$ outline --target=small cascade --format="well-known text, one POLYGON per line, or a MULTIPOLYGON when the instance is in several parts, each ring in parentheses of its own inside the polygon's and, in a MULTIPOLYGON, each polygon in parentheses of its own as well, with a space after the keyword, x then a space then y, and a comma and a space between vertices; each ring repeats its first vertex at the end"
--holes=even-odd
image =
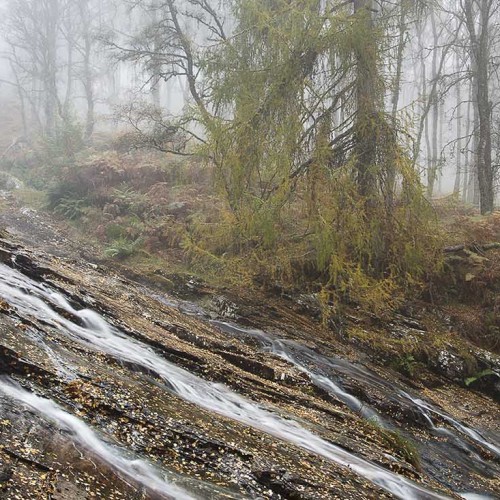
POLYGON ((426 402, 418 398, 413 397, 404 391, 400 391, 399 393, 401 397, 410 401, 419 409, 429 422, 429 425, 436 430, 441 430, 444 429, 436 426, 433 421, 431 415, 436 415, 453 427, 460 433, 469 437, 473 441, 487 449, 496 456, 500 458, 500 446, 497 445, 488 440, 477 431, 461 423, 429 403, 426 402))
POLYGON ((242 328, 226 322, 212 321, 212 324, 229 333, 243 335, 256 339, 265 351, 276 355, 293 365, 300 371, 307 374, 312 383, 334 396, 352 410, 367 420, 372 421, 385 428, 391 427, 385 419, 367 404, 345 390, 340 383, 336 381, 325 367, 332 368, 330 360, 320 355, 313 350, 289 340, 275 339, 271 335, 259 330, 242 328))
POLYGON ((35 344, 41 348, 45 353, 48 359, 50 360, 57 371, 58 375, 63 379, 69 381, 75 380, 77 376, 75 372, 68 363, 67 364, 64 360, 44 338, 42 333, 29 328, 26 333, 27 337, 33 340, 35 344))
POLYGON ((146 345, 129 337, 108 323, 96 313, 90 310, 76 310, 64 297, 45 286, 36 283, 13 269, 0 264, 0 296, 19 312, 49 324, 71 339, 99 352, 107 353, 118 360, 131 363, 157 375, 164 380, 167 388, 183 399, 200 407, 249 426, 348 468, 397 497, 405 500, 418 499, 442 499, 446 497, 408 479, 361 458, 323 439, 293 420, 280 416, 273 410, 246 399, 223 385, 206 381, 167 361, 146 345), (63 310, 73 318, 75 322, 67 319, 56 310, 63 310))
POLYGON ((367 419, 376 421, 380 425, 387 428, 392 428, 389 422, 381 417, 375 410, 344 389, 341 384, 335 380, 332 373, 345 375, 359 381, 368 386, 379 389, 391 399, 402 405, 408 405, 420 415, 431 431, 437 435, 446 436, 459 448, 466 451, 476 459, 478 463, 482 465, 482 460, 469 444, 452 431, 439 425, 436 417, 447 423, 457 431, 459 435, 465 436, 477 444, 487 449, 496 456, 500 458, 500 447, 483 436, 477 431, 454 419, 433 405, 418 398, 411 396, 408 392, 397 388, 397 384, 390 384, 376 374, 363 367, 341 359, 325 357, 311 349, 294 341, 274 338, 271 334, 255 329, 247 329, 230 323, 219 321, 211 321, 213 325, 232 335, 244 336, 256 340, 264 351, 277 355, 308 375, 312 383, 334 395, 347 406, 367 419))
POLYGON ((25 405, 35 412, 56 424, 59 429, 70 433, 74 441, 78 443, 124 477, 167 499, 184 500, 190 500, 196 498, 180 487, 164 479, 156 468, 144 460, 128 458, 125 452, 104 442, 88 425, 78 418, 68 413, 50 400, 39 397, 23 389, 7 379, 0 379, 0 394, 25 405))

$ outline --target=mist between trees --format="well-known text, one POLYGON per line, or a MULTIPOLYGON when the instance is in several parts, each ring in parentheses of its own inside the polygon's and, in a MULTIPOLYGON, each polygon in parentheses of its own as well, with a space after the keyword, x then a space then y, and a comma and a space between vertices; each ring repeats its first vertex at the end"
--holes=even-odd
POLYGON ((150 0, 4 0, 2 7, 2 95, 13 101, 19 134, 3 139, 3 163, 20 146, 38 152, 40 161, 53 164, 53 178, 60 174, 55 163, 76 164, 85 156, 119 143, 122 151, 157 150, 172 164, 178 159, 211 173, 211 194, 216 198, 217 213, 210 218, 193 217, 181 238, 184 251, 193 258, 216 264, 228 256, 250 258, 253 271, 269 280, 321 283, 329 294, 348 296, 370 303, 393 301, 395 289, 407 292, 440 267, 441 235, 431 201, 436 196, 453 193, 455 199, 479 207, 481 214, 493 212, 498 189, 500 135, 499 40, 500 4, 495 0, 402 0, 398 1, 352 0, 150 0), (65 160, 51 163, 51 155, 65 160))

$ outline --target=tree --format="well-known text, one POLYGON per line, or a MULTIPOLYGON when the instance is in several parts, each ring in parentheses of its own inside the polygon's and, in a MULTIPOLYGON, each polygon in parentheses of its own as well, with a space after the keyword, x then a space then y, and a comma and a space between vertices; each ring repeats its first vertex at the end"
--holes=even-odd
MULTIPOLYGON (((147 80, 159 78, 189 90, 189 105, 181 116, 169 117, 145 107, 130 108, 130 122, 138 132, 146 130, 156 148, 182 154, 196 150, 215 170, 217 183, 227 203, 227 232, 207 251, 220 252, 221 241, 229 241, 223 251, 251 252, 269 262, 279 257, 284 238, 294 242, 294 249, 275 267, 294 273, 294 253, 308 256, 307 267, 322 276, 323 283, 336 293, 352 289, 352 283, 365 280, 360 289, 386 292, 400 276, 418 275, 422 269, 424 233, 429 234, 427 208, 417 174, 411 162, 407 131, 401 127, 394 111, 385 109, 386 80, 384 64, 394 53, 386 30, 395 9, 377 10, 377 4, 369 0, 337 1, 233 0, 217 11, 217 0, 167 0, 162 3, 133 6, 155 12, 130 43, 117 35, 107 41, 122 62, 142 63, 147 80), (183 133, 193 141, 178 152, 156 140, 158 130, 183 133), (155 118, 140 121, 146 114, 155 118)), ((397 79, 401 81, 403 44, 396 53, 397 79)), ((407 10, 397 18, 399 32, 405 32, 407 10)), ((398 108, 398 94, 391 102, 398 108)))
POLYGON ((32 113, 36 116, 36 120, 42 127, 44 134, 51 136, 55 131, 56 121, 60 103, 58 96, 57 83, 58 64, 57 59, 57 38, 61 20, 62 0, 41 0, 36 2, 32 0, 13 0, 9 5, 7 21, 7 41, 11 50, 7 56, 10 61, 14 71, 18 85, 22 87, 21 93, 32 105, 32 113))
POLYGON ((492 158, 492 107, 489 95, 491 69, 490 62, 491 33, 490 23, 494 10, 498 10, 497 2, 493 0, 462 0, 461 5, 470 42, 469 48, 471 63, 471 73, 473 85, 473 101, 477 114, 478 124, 475 134, 477 148, 475 152, 476 156, 476 166, 480 199, 480 205, 481 213, 484 214, 492 211, 494 207, 494 176, 492 158))
POLYGON ((370 198, 374 196, 373 192, 376 188, 377 143, 378 125, 380 114, 380 80, 378 72, 378 43, 372 19, 373 0, 354 0, 354 15, 356 19, 356 24, 355 28, 359 33, 355 48, 356 68, 356 132, 354 153, 357 161, 358 183, 360 193, 363 197, 370 198))
POLYGON ((105 11, 110 1, 84 0, 11 0, 6 10, 5 21, 5 38, 9 48, 3 55, 11 65, 14 78, 10 84, 17 88, 21 104, 24 110, 26 126, 26 133, 41 133, 50 139, 62 130, 75 130, 73 126, 81 117, 84 124, 84 137, 89 140, 94 130, 96 98, 95 88, 96 78, 96 68, 103 60, 97 49, 99 24, 106 18, 105 11), (79 100, 82 92, 85 100, 84 118, 79 100))

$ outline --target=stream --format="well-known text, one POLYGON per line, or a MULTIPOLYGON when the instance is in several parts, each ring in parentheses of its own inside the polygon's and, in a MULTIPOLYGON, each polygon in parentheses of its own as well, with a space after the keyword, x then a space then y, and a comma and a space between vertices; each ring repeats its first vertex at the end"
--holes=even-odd
MULTIPOLYGON (((214 320, 210 322, 223 331, 240 338, 256 341, 262 350, 273 354, 285 360, 307 375, 313 384, 331 394, 351 409, 365 418, 386 429, 395 430, 397 426, 388 416, 383 416, 374 408, 346 390, 342 385, 342 375, 369 387, 377 389, 383 393, 385 398, 390 400, 402 407, 407 406, 418 416, 418 420, 425 423, 431 434, 439 438, 445 438, 453 447, 452 458, 452 467, 471 469, 488 477, 494 477, 500 473, 500 469, 497 464, 500 457, 500 446, 497 442, 487 438, 480 433, 455 419, 434 405, 414 395, 394 381, 390 383, 383 379, 371 370, 343 359, 326 357, 311 349, 292 340, 276 338, 271 334, 262 330, 245 328, 225 321, 214 320), (496 459, 496 464, 486 463, 481 457, 480 447, 486 448, 496 459), (441 424, 447 423, 455 432, 441 424)), ((450 460, 450 448, 442 445, 447 443, 432 443, 428 441, 423 445, 439 454, 442 460, 450 460)), ((457 492, 464 498, 489 499, 493 497, 486 495, 457 492)), ((404 432, 405 437, 410 433, 404 432)))
MULTIPOLYGON (((275 338, 269 333, 254 329, 246 329, 230 323, 219 321, 211 321, 214 325, 231 334, 249 337, 258 341, 262 349, 286 360, 308 376, 315 385, 331 393, 353 410, 365 418, 371 420, 384 427, 393 428, 376 410, 342 388, 341 382, 335 382, 334 378, 342 374, 383 391, 387 397, 401 405, 409 405, 427 423, 429 428, 439 434, 451 435, 458 439, 457 435, 452 433, 447 429, 439 425, 435 417, 439 418, 478 445, 482 446, 500 459, 500 444, 487 439, 479 432, 458 421, 435 406, 407 392, 395 382, 390 384, 375 373, 363 367, 341 359, 328 358, 309 348, 291 340, 275 338)), ((460 439, 461 446, 470 451, 470 444, 460 439)))
MULTIPOLYGON (((131 365, 163 381, 163 389, 191 404, 235 421, 294 445, 349 469, 398 498, 405 499, 442 499, 448 497, 358 456, 325 439, 291 417, 286 416, 271 405, 257 403, 239 394, 225 385, 208 381, 165 359, 153 348, 131 337, 109 323, 100 315, 89 309, 76 309, 65 296, 46 285, 35 281, 7 265, 0 264, 0 298, 14 308, 17 316, 31 318, 56 330, 68 339, 96 352, 104 353, 120 363, 131 365)), ((257 342, 261 350, 279 357, 294 366, 308 377, 312 383, 333 396, 363 418, 384 429, 393 430, 399 427, 389 416, 346 389, 343 376, 381 391, 394 403, 411 408, 426 425, 431 434, 445 439, 465 456, 454 461, 457 468, 467 468, 492 478, 500 471, 497 466, 482 459, 479 448, 484 448, 499 459, 500 455, 498 443, 455 419, 430 403, 410 393, 407 388, 388 382, 366 368, 342 359, 326 357, 307 347, 291 340, 275 337, 270 333, 212 319, 211 324, 233 337, 257 342)), ((217 498, 217 491, 222 495, 223 490, 211 489, 211 485, 198 482, 196 488, 183 488, 189 481, 182 482, 176 475, 122 449, 107 442, 100 433, 53 401, 30 393, 9 379, 1 379, 0 393, 10 400, 31 409, 70 433, 72 438, 106 463, 118 473, 166 498, 217 498)), ((31 338, 52 360, 62 379, 71 380, 76 377, 70 361, 51 347, 51 341, 40 332, 28 331, 31 338)), ((432 443, 431 449, 445 461, 450 459, 447 447, 442 448, 440 443, 432 443)), ((185 312, 190 316, 204 317, 203 309, 191 304, 185 312)), ((458 493, 464 498, 494 498, 480 493, 458 493)), ((442 483, 452 487, 436 471, 435 478, 442 483)), ((226 498, 240 498, 232 493, 223 493, 226 498)), ((170 308, 176 306, 175 301, 165 300, 170 308)))
POLYGON ((126 452, 108 444, 99 437, 96 432, 80 419, 65 411, 52 401, 38 396, 23 389, 18 385, 7 379, 0 379, 0 393, 9 398, 28 407, 56 424, 58 428, 71 434, 73 440, 82 446, 122 475, 141 485, 145 486, 165 498, 174 498, 180 500, 188 500, 196 498, 176 485, 163 479, 158 471, 150 464, 144 460, 128 458, 126 452))
MULTIPOLYGON (((447 498, 403 477, 393 473, 350 453, 343 449, 323 439, 298 423, 241 396, 221 384, 208 382, 165 360, 149 347, 131 338, 109 324, 98 314, 90 310, 77 310, 60 294, 43 285, 4 265, 0 265, 0 297, 21 313, 57 328, 72 340, 91 348, 108 354, 121 361, 131 363, 159 376, 165 383, 166 388, 188 402, 242 423, 286 441, 350 469, 399 498, 406 499, 440 499, 447 498), (68 313, 76 321, 70 321, 57 311, 68 313)), ((49 418, 55 419, 63 426, 71 425, 75 435, 81 439, 83 426, 78 422, 74 421, 50 402, 42 404, 31 404, 40 412, 49 418)), ((8 385, 2 384, 2 390, 12 396, 16 396, 22 402, 33 403, 34 399, 8 385)), ((107 461, 111 461, 112 450, 101 446, 94 440, 95 446, 107 461)), ((114 455, 114 465, 120 470, 126 468, 119 456, 114 455)), ((143 475, 135 474, 135 480, 143 480, 143 475)), ((147 468, 140 473, 148 472, 147 481, 152 477, 147 468)))

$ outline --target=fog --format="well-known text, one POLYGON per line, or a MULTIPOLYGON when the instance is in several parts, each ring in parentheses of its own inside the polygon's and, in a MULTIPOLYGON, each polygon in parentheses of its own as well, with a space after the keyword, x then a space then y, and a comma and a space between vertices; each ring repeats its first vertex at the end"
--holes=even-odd
MULTIPOLYGON (((29 137, 53 133, 56 127, 78 122, 85 130, 85 140, 90 141, 99 134, 139 128, 147 135, 157 125, 179 120, 191 131, 192 144, 204 136, 207 128, 191 117, 193 108, 199 113, 202 100, 204 109, 223 118, 234 116, 232 107, 216 103, 211 88, 213 74, 205 81, 205 73, 212 51, 237 35, 237 2, 177 0, 173 3, 177 13, 175 23, 169 10, 170 2, 120 0, 2 0, 0 87, 2 103, 18 115, 2 128, 2 148, 19 136, 29 137), (187 63, 181 35, 188 40, 194 61, 187 63)), ((454 192, 470 203, 479 204, 476 151, 479 144, 479 109, 473 95, 478 84, 474 76, 477 64, 473 39, 486 29, 490 115, 492 170, 497 180, 499 82, 498 75, 498 4, 489 0, 485 13, 478 1, 472 0, 462 7, 455 2, 442 0, 432 7, 424 2, 371 2, 374 21, 383 31, 379 67, 384 77, 385 111, 389 114, 394 111, 423 183, 428 186, 429 196, 443 196, 454 192)), ((356 98, 351 95, 340 100, 334 112, 346 122, 332 126, 331 137, 342 134, 356 113, 350 101, 356 98)), ((345 9, 349 16, 349 2, 318 2, 318 9, 328 12, 345 9)), ((318 58, 317 66, 330 64, 327 55, 318 58)), ((326 95, 324 107, 331 97, 326 95)))
MULTIPOLYGON (((477 426, 493 426, 495 406, 482 415, 483 395, 470 405, 453 405, 471 383, 475 394, 498 395, 500 311, 500 0, 0 0, 0 260, 42 282, 42 317, 27 309, 26 283, 7 287, 0 315, 12 334, 0 355, 0 371, 44 386, 68 405, 73 397, 79 413, 112 437, 127 440, 127 448, 196 477, 252 492, 253 483, 266 487, 254 497, 337 496, 331 473, 313 455, 343 466, 401 498, 443 498, 422 486, 491 491, 498 486, 487 451, 498 453, 498 444, 477 426), (35 352, 69 369, 81 386, 59 382, 35 352), (387 385, 371 375, 359 377, 358 361, 371 363, 387 385), (164 394, 155 395, 163 378, 169 393, 185 402, 162 404, 164 394), (246 332, 237 323, 253 328, 248 351, 233 343, 246 332), (305 461, 292 450, 268 440, 276 438, 313 454, 305 461), (347 372, 320 352, 350 357, 347 372), (287 417, 289 410, 319 431, 317 436, 287 417), (365 419, 358 434, 348 435, 359 417, 365 419), (107 403, 112 390, 118 397, 116 410, 107 403), (391 383, 399 379, 406 384, 391 394, 391 383), (303 345, 281 344, 281 334, 303 345), (320 431, 323 412, 333 417, 320 431), (223 320, 217 333, 208 319, 223 320), (101 311, 105 319, 75 304, 101 311), (26 348, 10 341, 26 338, 26 348), (157 432, 168 420, 167 434, 157 432), (241 436, 241 448, 231 441, 241 436)), ((8 455, 16 463, 41 469, 48 483, 53 473, 18 439, 15 447, 32 458, 8 455)), ((340 473, 337 491, 362 498, 374 491, 340 473)), ((111 449, 99 454, 119 472, 136 460, 111 449)), ((140 484, 153 475, 148 465, 128 476, 140 484)), ((65 423, 66 415, 47 402, 49 420, 65 423)), ((0 468, 0 486, 18 481, 8 467, 0 468)), ((9 391, 20 402, 27 401, 27 393, 9 391)))

